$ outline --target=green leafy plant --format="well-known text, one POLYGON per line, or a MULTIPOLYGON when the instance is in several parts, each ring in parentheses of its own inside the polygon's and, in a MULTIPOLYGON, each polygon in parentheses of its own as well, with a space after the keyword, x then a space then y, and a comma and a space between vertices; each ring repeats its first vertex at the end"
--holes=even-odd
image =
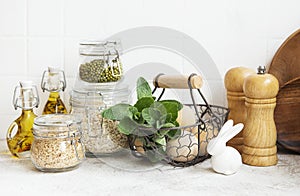
MULTIPOLYGON (((133 105, 121 103, 113 106, 107 109, 102 112, 102 116, 105 118, 119 121, 118 128, 121 133, 128 135, 132 135, 139 138, 139 140, 143 142, 144 148, 149 149, 154 147, 160 152, 165 153, 165 148, 166 142, 168 139, 172 139, 179 136, 181 130, 174 128, 180 126, 176 120, 178 116, 178 111, 182 109, 183 105, 179 101, 175 100, 167 100, 155 101, 155 97, 152 96, 152 92, 150 87, 148 83, 144 78, 140 77, 137 81, 137 102, 133 105)), ((146 150, 147 156, 150 160, 155 161, 163 159, 152 151, 146 150)))

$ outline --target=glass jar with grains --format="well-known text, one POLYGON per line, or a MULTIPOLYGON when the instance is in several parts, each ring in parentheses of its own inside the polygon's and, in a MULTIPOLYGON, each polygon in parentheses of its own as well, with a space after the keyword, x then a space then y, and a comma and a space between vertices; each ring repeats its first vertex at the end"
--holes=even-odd
POLYGON ((31 159, 34 166, 39 170, 49 172, 57 172, 70 170, 79 166, 80 163, 84 160, 85 156, 85 150, 83 145, 81 141, 82 133, 81 126, 81 122, 71 115, 65 114, 49 114, 45 115, 42 115, 34 119, 33 131, 34 139, 31 148, 31 159))
POLYGON ((92 41, 88 42, 81 42, 79 51, 80 55, 80 60, 77 79, 77 82, 82 83, 106 83, 119 81, 122 77, 123 72, 122 67, 119 56, 120 46, 121 48, 120 42, 116 41, 92 41))
POLYGON ((119 132, 117 126, 118 122, 102 118, 101 113, 106 107, 109 107, 117 103, 129 103, 128 88, 126 87, 119 88, 119 87, 112 88, 92 89, 87 87, 84 89, 73 89, 70 96, 70 103, 71 109, 70 113, 78 118, 82 120, 83 138, 83 143, 85 144, 86 154, 87 157, 97 157, 105 155, 109 155, 113 153, 121 151, 123 149, 128 147, 128 143, 127 136, 119 132))

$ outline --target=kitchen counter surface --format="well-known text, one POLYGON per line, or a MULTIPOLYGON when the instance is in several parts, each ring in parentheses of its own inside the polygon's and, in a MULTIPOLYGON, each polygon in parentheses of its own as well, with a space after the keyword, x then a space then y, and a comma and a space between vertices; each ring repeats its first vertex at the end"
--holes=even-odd
POLYGON ((175 168, 169 165, 153 165, 137 160, 125 152, 113 158, 106 157, 102 158, 88 158, 76 169, 71 171, 58 173, 45 173, 37 171, 32 164, 29 158, 13 159, 7 149, 5 140, 0 140, 0 195, 12 195, 16 194, 29 195, 93 195, 179 195, 185 194, 212 195, 300 195, 300 156, 296 155, 278 154, 279 161, 276 166, 266 167, 255 167, 243 165, 237 173, 233 175, 227 176, 215 173, 211 170, 210 159, 193 166, 186 168, 175 168))

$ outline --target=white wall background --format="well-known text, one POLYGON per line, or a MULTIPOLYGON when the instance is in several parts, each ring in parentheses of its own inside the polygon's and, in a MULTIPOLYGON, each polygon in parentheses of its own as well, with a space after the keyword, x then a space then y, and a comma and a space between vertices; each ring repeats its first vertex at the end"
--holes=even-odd
MULTIPOLYGON (((277 49, 286 38, 300 27, 300 0, 212 0, 208 1, 200 0, 0 0, 0 88, 1 92, 0 111, 0 138, 5 138, 6 131, 10 123, 19 115, 21 111, 15 111, 12 105, 13 90, 20 80, 29 79, 39 85, 42 73, 48 65, 58 65, 64 68, 67 76, 68 88, 64 94, 65 98, 72 87, 78 64, 78 46, 79 40, 88 39, 104 39, 114 34, 127 29, 144 26, 158 26, 167 27, 185 33, 199 42, 208 52, 216 64, 222 77, 230 67, 243 66, 255 69, 259 65, 268 65, 277 49)), ((191 69, 182 58, 164 58, 165 52, 149 51, 139 55, 129 55, 123 60, 131 66, 135 63, 147 63, 151 56, 157 61, 165 59, 170 59, 164 64, 170 64, 174 63, 182 67, 182 72, 188 73, 191 69)), ((40 108, 42 108, 48 95, 40 92, 41 101, 40 108)), ((223 79, 211 82, 223 87, 223 79)), ((219 99, 226 103, 225 93, 221 93, 219 99)), ((40 109, 35 112, 40 114, 40 109)), ((68 100, 65 101, 68 106, 68 100)))

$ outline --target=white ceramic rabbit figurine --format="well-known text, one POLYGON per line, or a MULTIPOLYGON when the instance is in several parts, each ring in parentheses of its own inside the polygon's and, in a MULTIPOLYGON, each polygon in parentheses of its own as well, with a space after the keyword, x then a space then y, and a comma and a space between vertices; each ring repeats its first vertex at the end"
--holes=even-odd
POLYGON ((212 167, 216 172, 221 173, 227 175, 234 174, 239 168, 242 165, 242 161, 241 156, 237 150, 231 147, 227 146, 226 147, 226 142, 233 138, 236 135, 243 129, 244 125, 241 123, 239 123, 234 126, 233 125, 233 120, 228 120, 223 126, 220 131, 218 135, 214 138, 210 140, 207 146, 207 152, 211 155, 212 155, 211 159, 212 167))

